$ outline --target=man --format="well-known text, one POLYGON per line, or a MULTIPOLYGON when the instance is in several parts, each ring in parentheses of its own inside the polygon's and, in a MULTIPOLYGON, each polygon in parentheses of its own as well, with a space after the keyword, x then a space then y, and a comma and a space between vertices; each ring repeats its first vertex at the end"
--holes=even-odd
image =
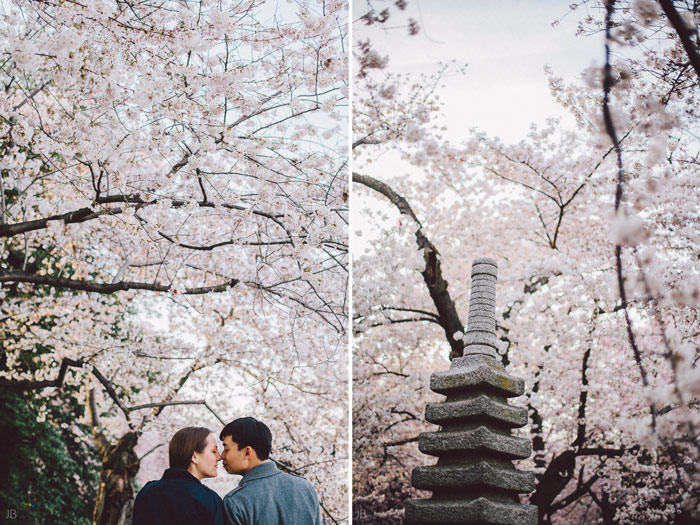
POLYGON ((269 458, 272 439, 271 431, 265 424, 251 417, 237 419, 226 425, 219 435, 223 444, 222 461, 227 472, 244 476, 238 486, 226 495, 223 500, 226 519, 229 525, 323 525, 317 495, 311 484, 304 478, 281 472, 269 458))

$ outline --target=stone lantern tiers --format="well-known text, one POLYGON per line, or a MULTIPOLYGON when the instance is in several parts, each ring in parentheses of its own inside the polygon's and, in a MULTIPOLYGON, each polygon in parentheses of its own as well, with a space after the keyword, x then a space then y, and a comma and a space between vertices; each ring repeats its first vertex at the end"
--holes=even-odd
POLYGON ((442 427, 436 432, 422 433, 419 437, 419 451, 438 458, 437 465, 416 467, 411 475, 414 488, 433 491, 431 499, 407 501, 404 524, 485 524, 536 525, 538 520, 537 506, 520 504, 518 494, 533 492, 535 482, 533 473, 516 470, 511 461, 529 457, 533 449, 528 439, 511 436, 509 429, 526 426, 528 419, 526 409, 509 405, 506 399, 524 394, 524 380, 507 375, 498 355, 495 328, 495 292, 497 265, 493 259, 481 258, 473 261, 469 316, 463 356, 453 360, 449 370, 431 374, 430 389, 447 397, 444 401, 426 405, 426 420, 442 427))

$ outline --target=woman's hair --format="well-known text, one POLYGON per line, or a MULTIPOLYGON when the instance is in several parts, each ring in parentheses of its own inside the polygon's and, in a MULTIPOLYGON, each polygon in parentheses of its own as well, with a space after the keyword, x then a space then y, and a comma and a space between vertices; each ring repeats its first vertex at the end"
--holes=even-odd
POLYGON ((185 427, 175 433, 169 444, 169 462, 171 468, 181 468, 188 469, 194 452, 202 452, 206 445, 207 438, 211 432, 208 428, 200 427, 185 427))

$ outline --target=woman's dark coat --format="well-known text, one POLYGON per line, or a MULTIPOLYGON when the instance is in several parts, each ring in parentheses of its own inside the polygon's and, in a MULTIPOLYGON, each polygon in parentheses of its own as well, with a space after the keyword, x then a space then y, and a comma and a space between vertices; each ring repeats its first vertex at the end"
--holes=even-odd
POLYGON ((147 483, 139 492, 135 500, 133 516, 133 525, 225 525, 224 514, 222 500, 217 493, 205 486, 195 477, 186 470, 181 468, 168 468, 161 479, 147 483))

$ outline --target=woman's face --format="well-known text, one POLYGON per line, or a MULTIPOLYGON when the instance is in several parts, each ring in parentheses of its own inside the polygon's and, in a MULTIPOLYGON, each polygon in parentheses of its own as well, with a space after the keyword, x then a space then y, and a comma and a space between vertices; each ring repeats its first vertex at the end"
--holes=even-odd
POLYGON ((194 452, 192 461, 193 463, 194 470, 193 474, 200 479, 207 477, 217 477, 217 464, 221 459, 217 446, 215 437, 210 433, 206 440, 206 445, 202 452, 194 452))

